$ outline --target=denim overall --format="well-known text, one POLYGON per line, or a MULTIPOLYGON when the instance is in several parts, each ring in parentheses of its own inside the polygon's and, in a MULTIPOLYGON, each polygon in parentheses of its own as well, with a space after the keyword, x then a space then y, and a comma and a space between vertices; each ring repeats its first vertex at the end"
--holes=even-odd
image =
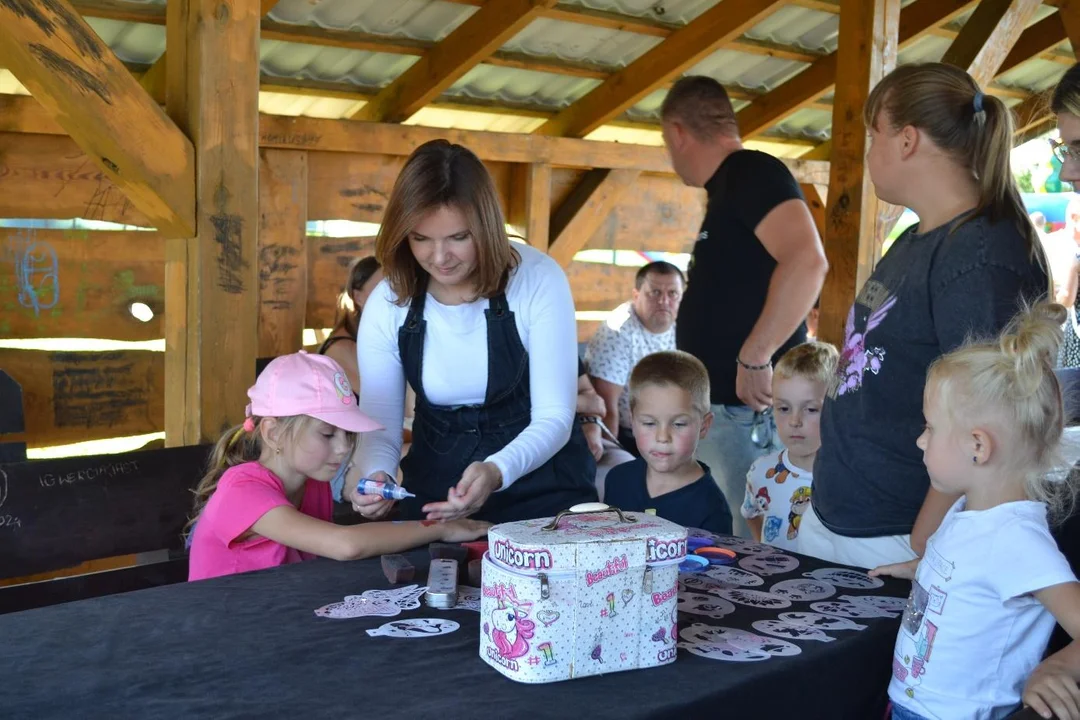
MULTIPOLYGON (((422 288, 413 300, 406 319, 398 334, 399 349, 405 375, 416 394, 412 447, 401 463, 404 486, 418 497, 398 502, 401 519, 418 519, 424 517, 421 509, 426 503, 446 501, 449 488, 457 484, 468 465, 485 460, 515 439, 530 423, 529 361, 504 293, 492 298, 485 312, 488 343, 488 381, 484 405, 436 406, 429 402, 421 385, 426 323, 423 317, 426 293, 422 288)), ((577 503, 597 501, 594 483, 596 466, 579 421, 575 420, 568 443, 548 461, 507 488, 492 493, 474 518, 496 523, 551 516, 577 503)))

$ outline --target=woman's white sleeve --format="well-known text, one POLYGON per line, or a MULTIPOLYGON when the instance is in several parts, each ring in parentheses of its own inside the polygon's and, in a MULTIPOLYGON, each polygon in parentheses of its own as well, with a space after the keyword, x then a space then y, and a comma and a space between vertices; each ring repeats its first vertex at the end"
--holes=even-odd
POLYGON ((383 281, 365 304, 358 329, 357 358, 361 382, 360 409, 385 429, 362 434, 355 461, 363 477, 369 477, 371 473, 382 470, 392 478, 396 478, 401 452, 406 384, 397 339, 397 307, 392 302, 389 287, 383 281))
POLYGON ((529 377, 531 402, 530 423, 509 445, 486 459, 497 465, 502 472, 504 489, 525 475, 541 466, 562 449, 569 439, 575 412, 577 388, 577 346, 575 312, 569 282, 561 267, 548 257, 521 270, 532 274, 529 290, 522 298, 521 306, 511 310, 522 315, 528 328, 526 349, 529 359, 529 377))

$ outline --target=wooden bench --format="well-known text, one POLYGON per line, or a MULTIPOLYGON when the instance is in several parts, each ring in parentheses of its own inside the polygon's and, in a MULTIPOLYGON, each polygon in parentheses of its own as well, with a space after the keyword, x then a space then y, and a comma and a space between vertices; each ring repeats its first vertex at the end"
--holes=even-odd
POLYGON ((192 446, 109 455, 20 462, 0 465, 0 579, 18 578, 69 568, 88 561, 133 554, 170 551, 166 561, 0 588, 0 614, 171 583, 186 581, 188 564, 181 534, 193 504, 192 490, 205 472, 211 446, 192 446))

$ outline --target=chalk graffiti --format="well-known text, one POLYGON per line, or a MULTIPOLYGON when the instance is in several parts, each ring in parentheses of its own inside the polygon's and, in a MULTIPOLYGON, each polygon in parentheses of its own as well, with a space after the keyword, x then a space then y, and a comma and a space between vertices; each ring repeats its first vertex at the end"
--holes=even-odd
POLYGON ((54 308, 58 304, 60 293, 60 285, 58 259, 55 250, 50 243, 36 240, 32 231, 24 231, 8 237, 1 259, 13 265, 18 304, 39 316, 41 311, 54 308))
POLYGON ((295 271, 298 267, 294 260, 300 251, 295 247, 277 244, 268 244, 259 249, 259 273, 262 305, 278 310, 286 310, 292 307, 292 289, 297 280, 295 271))
POLYGON ((250 265, 243 257, 243 248, 242 237, 244 221, 239 215, 221 213, 210 218, 214 228, 215 242, 219 245, 217 262, 218 270, 218 287, 225 292, 232 294, 242 294, 245 290, 242 271, 250 265))
POLYGON ((122 353, 77 352, 73 353, 52 353, 55 366, 52 379, 53 391, 53 411, 57 427, 110 427, 120 424, 133 412, 146 413, 148 404, 145 377, 137 377, 135 364, 125 360, 122 353))

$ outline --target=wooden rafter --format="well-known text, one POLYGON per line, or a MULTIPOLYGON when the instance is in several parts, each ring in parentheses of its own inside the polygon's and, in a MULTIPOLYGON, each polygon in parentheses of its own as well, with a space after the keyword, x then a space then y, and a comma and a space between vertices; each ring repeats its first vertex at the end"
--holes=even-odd
POLYGON ((486 3, 448 36, 392 82, 353 116, 353 119, 380 122, 402 122, 414 114, 449 87, 477 64, 489 56, 531 22, 543 7, 553 5, 555 0, 505 0, 495 3, 486 3))
MULTIPOLYGON (((753 102, 738 112, 739 129, 745 139, 761 133, 787 116, 817 100, 832 89, 837 72, 836 52, 819 59, 793 78, 753 102)), ((972 4, 975 0, 917 0, 901 11, 898 36, 898 41, 901 47, 923 36, 928 30, 961 14, 972 4)))
POLYGON ((1069 0, 1069 2, 1064 2, 1060 5, 1057 15, 1061 23, 1062 33, 1069 40, 1073 50, 1074 60, 1080 57, 1080 1, 1076 0, 1069 0))
POLYGON ((638 179, 640 172, 635 170, 617 170, 596 169, 588 171, 550 218, 550 233, 552 241, 547 253, 563 266, 569 265, 575 255, 588 241, 610 214, 622 193, 638 179))
POLYGON ((985 86, 995 77, 1008 54, 1020 37, 1025 27, 1040 5, 1042 0, 981 0, 943 57, 941 61, 965 69, 980 86, 985 86))
POLYGON ((168 235, 183 236, 193 233, 195 218, 195 170, 193 145, 150 98, 113 53, 66 0, 51 0, 47 3, 30 0, 6 0, 0 3, 0 64, 10 69, 109 178, 156 226, 168 235))
POLYGON ((665 40, 537 129, 536 133, 557 136, 583 137, 607 121, 617 116, 657 87, 669 81, 776 10, 784 0, 725 0, 670 36, 665 40))
POLYGON ((1063 12, 1059 12, 1050 15, 1036 23, 1022 33, 1013 46, 998 69, 998 76, 1008 72, 1024 62, 1049 51, 1061 43, 1067 38, 1063 12))
MULTIPOLYGON (((311 118, 259 115, 260 147, 337 152, 371 152, 374 148, 381 154, 407 156, 424 143, 440 137, 469 147, 483 160, 498 162, 525 163, 537 162, 566 167, 628 169, 667 174, 673 173, 666 150, 660 147, 542 136, 533 134, 485 132, 311 118)), ((828 163, 783 159, 797 181, 827 184, 828 163)))

